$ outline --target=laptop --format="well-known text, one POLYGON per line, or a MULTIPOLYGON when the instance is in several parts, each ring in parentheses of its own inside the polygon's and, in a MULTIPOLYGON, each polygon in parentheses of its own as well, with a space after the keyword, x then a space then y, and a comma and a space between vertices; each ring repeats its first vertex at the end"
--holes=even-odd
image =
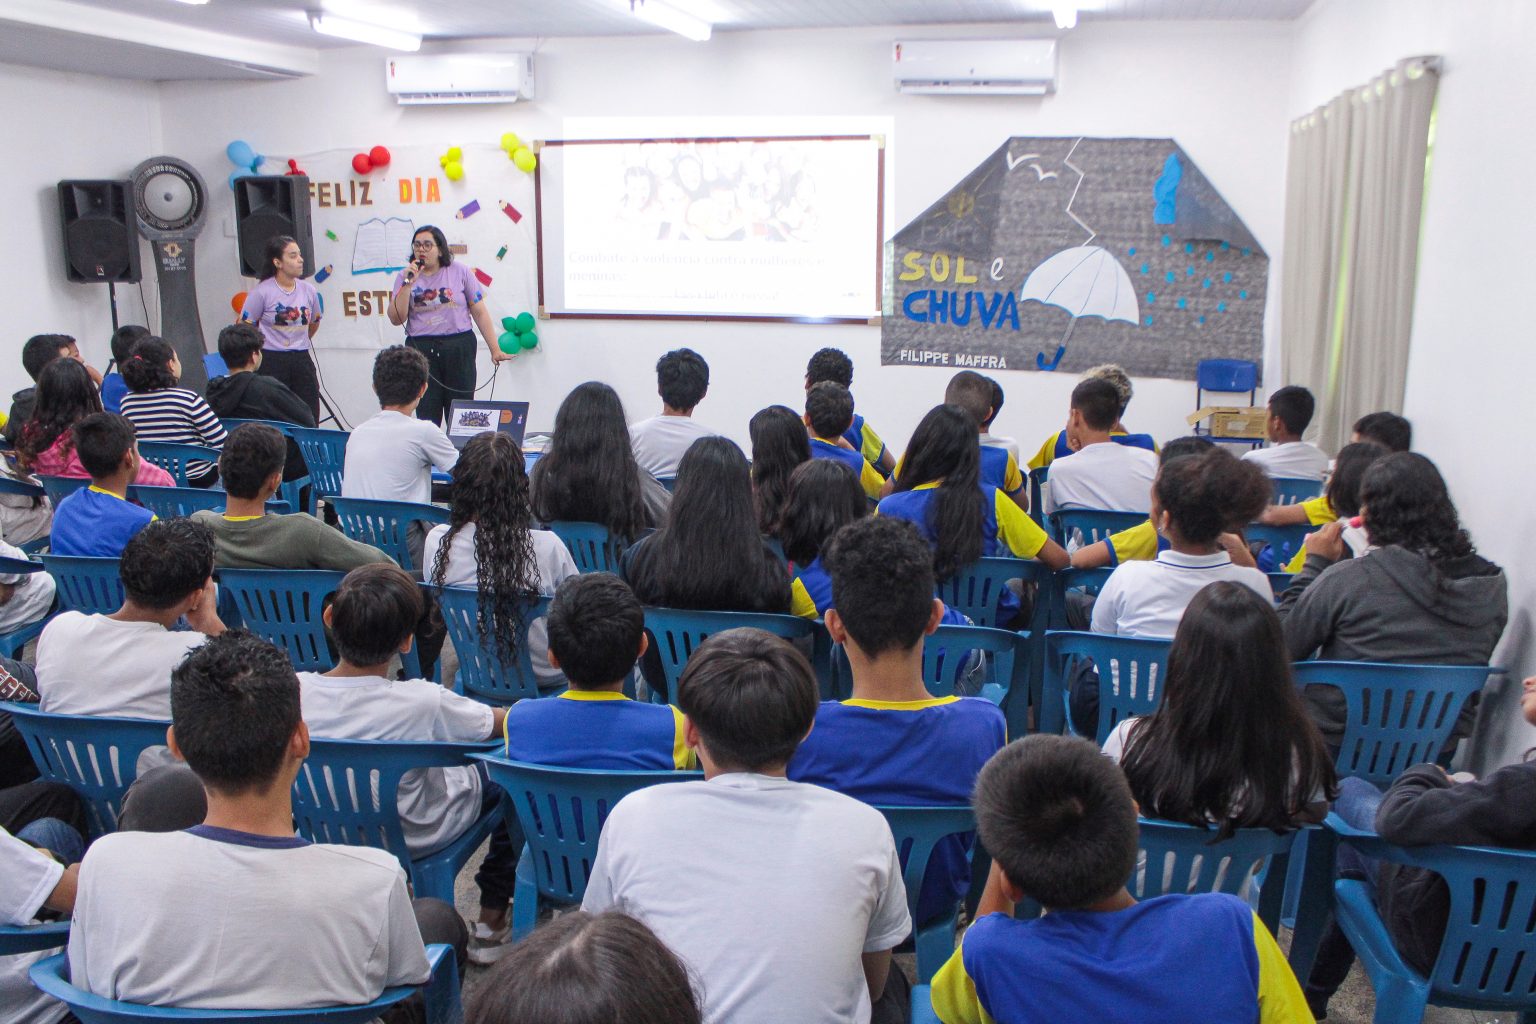
POLYGON ((454 399, 449 408, 446 433, 453 444, 461 450, 471 438, 487 431, 498 431, 508 434, 519 446, 523 444, 529 408, 529 402, 500 401, 471 399, 454 399))

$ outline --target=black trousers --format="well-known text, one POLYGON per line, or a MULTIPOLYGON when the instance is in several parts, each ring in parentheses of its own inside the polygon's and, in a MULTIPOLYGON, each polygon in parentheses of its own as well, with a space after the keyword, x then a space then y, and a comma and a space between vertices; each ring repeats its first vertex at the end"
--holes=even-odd
POLYGON ((256 372, 281 381, 304 402, 317 422, 319 421, 319 400, 320 396, 317 372, 312 353, 308 349, 290 351, 263 349, 261 365, 256 372))
POLYGON ((464 331, 452 335, 407 337, 406 344, 427 356, 429 364, 429 375, 426 392, 416 410, 416 417, 442 425, 443 415, 455 398, 469 398, 474 395, 476 344, 473 331, 464 331))
POLYGON ((13 834, 36 821, 47 818, 59 820, 70 826, 83 835, 88 831, 83 806, 79 798, 66 784, 44 781, 35 781, 0 790, 0 827, 13 834))

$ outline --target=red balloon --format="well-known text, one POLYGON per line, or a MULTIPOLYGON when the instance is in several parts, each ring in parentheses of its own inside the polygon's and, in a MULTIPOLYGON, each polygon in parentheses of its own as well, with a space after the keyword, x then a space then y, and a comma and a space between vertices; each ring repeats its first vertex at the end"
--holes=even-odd
POLYGON ((247 291, 241 291, 232 295, 231 306, 233 311, 238 319, 242 311, 247 298, 247 291))
POLYGON ((368 174, 373 168, 373 164, 368 153, 357 153, 352 160, 352 166, 355 172, 359 174, 368 174))
POLYGON ((390 151, 385 146, 375 146, 370 151, 368 155, 373 166, 377 168, 386 166, 390 163, 391 157, 390 151))

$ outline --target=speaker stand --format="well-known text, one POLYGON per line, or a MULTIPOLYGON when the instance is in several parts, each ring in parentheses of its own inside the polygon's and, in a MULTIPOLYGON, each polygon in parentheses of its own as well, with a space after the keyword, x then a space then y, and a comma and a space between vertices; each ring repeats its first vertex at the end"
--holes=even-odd
POLYGON ((337 429, 344 429, 332 406, 329 403, 323 391, 319 394, 319 401, 327 415, 323 417, 318 421, 317 426, 322 425, 328 421, 332 422, 337 429))
POLYGON ((115 284, 108 281, 109 301, 112 325, 114 336, 119 328, 118 310, 115 294, 115 284))

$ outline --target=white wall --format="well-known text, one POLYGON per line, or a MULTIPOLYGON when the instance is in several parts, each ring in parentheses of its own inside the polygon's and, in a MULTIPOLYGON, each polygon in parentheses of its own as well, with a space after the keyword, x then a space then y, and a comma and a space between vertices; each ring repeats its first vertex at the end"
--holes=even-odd
MULTIPOLYGON (((39 333, 65 333, 76 337, 90 362, 105 367, 111 328, 107 288, 97 284, 74 284, 66 281, 56 184, 61 179, 125 178, 139 161, 160 152, 158 87, 152 83, 117 80, 0 64, 0 92, 7 110, 8 195, 0 207, 0 238, 5 239, 7 275, 13 284, 0 339, 0 381, 9 409, 8 393, 31 384, 20 364, 20 350, 27 337, 39 333)), ((144 322, 137 287, 127 284, 117 288, 122 322, 144 322)), ((153 279, 144 288, 150 310, 156 309, 153 279)), ((143 269, 153 278, 146 248, 143 269)))
POLYGON ((1530 548, 1528 526, 1536 500, 1536 478, 1520 453, 1528 436, 1532 381, 1536 379, 1536 351, 1518 305, 1536 279, 1536 256, 1527 241, 1536 212, 1528 171, 1536 159, 1536 139, 1527 128, 1536 121, 1536 94, 1527 65, 1536 34, 1536 5, 1518 0, 1320 0, 1298 25, 1289 113, 1298 115, 1408 56, 1437 53, 1444 57, 1433 158, 1425 205, 1405 412, 1415 425, 1415 447, 1434 459, 1446 477, 1462 516, 1482 554, 1504 565, 1510 577, 1511 622, 1496 660, 1512 671, 1480 725, 1477 762, 1483 768, 1515 760, 1536 741, 1536 732, 1519 719, 1517 697, 1520 677, 1536 672, 1532 617, 1536 607, 1536 553, 1530 548))
MULTIPOLYGON (((1017 26, 719 34, 702 46, 673 37, 546 40, 536 54, 539 99, 526 107, 401 109, 384 94, 378 50, 327 51, 320 77, 284 83, 178 83, 162 86, 166 150, 196 163, 211 183, 227 176, 223 145, 238 135, 271 154, 368 145, 393 140, 440 144, 495 139, 509 128, 528 138, 560 138, 566 117, 840 116, 889 118, 893 121, 892 224, 903 226, 1012 134, 1172 136, 1189 152, 1272 254, 1280 250, 1290 26, 1282 23, 1145 23, 1083 25, 1064 38, 1060 92, 1049 98, 899 96, 891 84, 890 45, 896 38, 1022 34, 1017 26)), ((698 349, 711 364, 713 385, 699 418, 744 442, 749 414, 770 402, 798 403, 805 359, 821 345, 838 345, 854 356, 859 409, 898 446, 940 394, 951 370, 878 367, 878 330, 868 327, 556 321, 540 326, 543 351, 514 362, 497 391, 534 398, 533 427, 549 427, 559 398, 582 380, 599 377, 617 386, 634 418, 657 410, 652 368, 659 353, 682 344, 698 349)), ((1009 398, 997 429, 1032 443, 1061 425, 1073 377, 1010 371, 1000 378, 1009 398)), ((233 245, 220 222, 230 215, 229 193, 216 187, 211 222, 198 246, 205 328, 217 323, 231 294, 243 287, 234 272, 233 245)), ((1130 418, 1133 427, 1165 437, 1187 432, 1182 417, 1193 408, 1193 382, 1141 381, 1130 418)), ((368 353, 325 351, 322 327, 320 362, 347 418, 355 421, 373 411, 366 376, 368 353)))

